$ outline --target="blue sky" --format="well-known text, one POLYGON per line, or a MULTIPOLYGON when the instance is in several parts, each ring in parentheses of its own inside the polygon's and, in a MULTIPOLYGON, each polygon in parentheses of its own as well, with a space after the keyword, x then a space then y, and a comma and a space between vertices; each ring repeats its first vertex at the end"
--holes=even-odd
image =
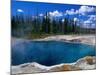
POLYGON ((81 21, 83 25, 83 27, 90 27, 91 25, 91 28, 95 28, 96 24, 95 21, 96 23, 96 7, 94 6, 78 5, 64 4, 45 3, 33 2, 31 2, 17 1, 13 0, 12 2, 11 9, 12 15, 17 15, 15 14, 23 13, 25 15, 30 15, 30 13, 33 18, 36 14, 38 11, 39 16, 41 16, 41 17, 45 15, 46 12, 48 12, 51 17, 61 18, 63 19, 65 17, 71 18, 75 20, 73 21, 79 21, 79 22, 81 21))

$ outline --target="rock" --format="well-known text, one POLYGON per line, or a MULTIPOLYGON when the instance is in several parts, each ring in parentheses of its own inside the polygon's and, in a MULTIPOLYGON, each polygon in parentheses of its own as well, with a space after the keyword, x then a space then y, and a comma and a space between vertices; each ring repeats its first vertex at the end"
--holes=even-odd
POLYGON ((57 71, 55 72, 62 71, 71 71, 71 65, 63 64, 65 65, 55 67, 50 69, 50 71, 54 71, 52 72, 57 71))
POLYGON ((67 65, 63 64, 65 65, 61 66, 61 71, 71 71, 72 69, 71 70, 71 65, 67 65))
POLYGON ((95 61, 93 57, 89 56, 88 56, 86 57, 85 58, 86 62, 87 60, 87 64, 91 65, 95 63, 95 61))
POLYGON ((75 63, 75 67, 76 66, 83 70, 95 69, 96 67, 96 60, 94 55, 94 57, 90 56, 86 56, 86 57, 80 59, 75 63))
POLYGON ((70 42, 81 42, 81 40, 79 39, 74 39, 70 40, 70 42))
POLYGON ((64 65, 58 67, 58 66, 51 69, 49 70, 53 72, 66 71, 71 71, 82 70, 78 67, 73 65, 62 64, 64 65))

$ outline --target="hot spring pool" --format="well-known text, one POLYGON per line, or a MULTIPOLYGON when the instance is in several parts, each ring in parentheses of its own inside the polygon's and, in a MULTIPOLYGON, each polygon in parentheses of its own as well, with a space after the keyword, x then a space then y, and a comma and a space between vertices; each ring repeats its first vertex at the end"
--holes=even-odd
POLYGON ((30 62, 36 62, 43 65, 50 66, 63 63, 72 63, 76 61, 80 58, 87 56, 95 56, 96 54, 95 46, 88 45, 84 44, 76 43, 70 43, 55 41, 23 41, 25 42, 20 42, 13 45, 12 46, 12 53, 11 53, 12 55, 11 60, 12 58, 11 64, 13 65, 17 65, 30 62))

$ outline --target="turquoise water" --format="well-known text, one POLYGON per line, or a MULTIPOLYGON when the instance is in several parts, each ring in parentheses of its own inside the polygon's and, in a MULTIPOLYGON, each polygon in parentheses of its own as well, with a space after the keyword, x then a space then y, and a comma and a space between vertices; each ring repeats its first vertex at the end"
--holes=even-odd
POLYGON ((29 62, 36 62, 43 65, 50 66, 63 63, 72 63, 76 61, 80 58, 87 56, 95 56, 96 54, 95 46, 88 45, 84 44, 74 43, 58 42, 59 41, 23 41, 25 42, 20 42, 12 46, 12 55, 11 60, 12 58, 11 64, 13 65, 17 65, 29 62))

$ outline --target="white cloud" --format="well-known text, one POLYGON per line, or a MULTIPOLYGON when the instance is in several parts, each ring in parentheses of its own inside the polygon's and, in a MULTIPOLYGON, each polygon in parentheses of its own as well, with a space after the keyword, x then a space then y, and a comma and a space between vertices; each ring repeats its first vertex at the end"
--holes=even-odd
POLYGON ((86 26, 87 28, 90 27, 91 28, 95 28, 96 24, 96 16, 94 15, 89 15, 89 17, 86 21, 85 20, 83 24, 85 28, 86 26))
POLYGON ((95 10, 95 8, 91 6, 81 6, 80 8, 76 10, 74 9, 66 10, 65 16, 66 15, 76 15, 74 14, 86 15, 88 13, 96 11, 95 10))
POLYGON ((43 16, 42 12, 40 15, 39 13, 39 16, 43 16))
POLYGON ((70 9, 72 10, 66 10, 65 16, 66 15, 74 15, 79 13, 74 9, 70 9))
POLYGON ((50 16, 54 17, 58 17, 63 16, 62 12, 59 12, 57 9, 56 11, 50 12, 49 11, 50 16))
POLYGON ((90 12, 94 12, 95 10, 95 8, 90 6, 81 6, 78 11, 79 14, 84 15, 90 12))
POLYGON ((89 20, 87 20, 83 22, 85 23, 83 24, 89 24, 93 22, 89 20))
POLYGON ((96 15, 88 15, 90 21, 91 20, 96 21, 96 15))
POLYGON ((89 24, 84 24, 83 27, 86 28, 95 28, 96 26, 94 23, 92 24, 87 23, 89 24))
POLYGON ((17 9, 17 12, 25 12, 21 9, 17 9))
POLYGON ((62 22, 66 21, 64 20, 66 19, 62 19, 62 22))
POLYGON ((75 17, 74 19, 74 23, 76 21, 79 21, 79 19, 75 17))

